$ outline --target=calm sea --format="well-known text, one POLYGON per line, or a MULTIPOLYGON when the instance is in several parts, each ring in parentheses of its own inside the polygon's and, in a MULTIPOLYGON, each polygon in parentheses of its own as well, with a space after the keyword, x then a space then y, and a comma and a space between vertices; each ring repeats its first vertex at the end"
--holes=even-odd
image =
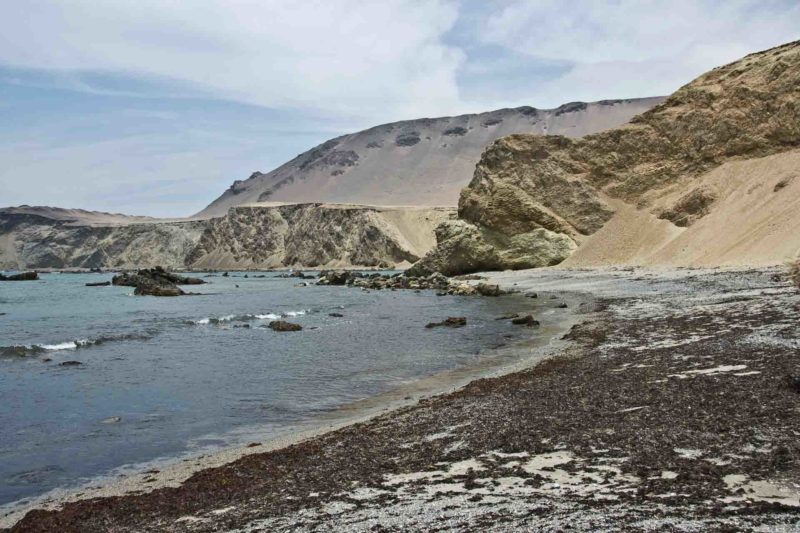
POLYGON ((201 295, 175 298, 134 297, 129 287, 86 287, 84 283, 110 280, 111 274, 43 274, 41 281, 0 283, 0 341, 0 504, 44 493, 53 488, 71 486, 122 467, 199 450, 242 444, 253 435, 240 429, 256 427, 261 434, 276 434, 348 403, 385 392, 414 379, 477 363, 512 337, 532 334, 495 317, 508 311, 531 310, 532 300, 511 296, 496 298, 437 296, 431 291, 368 291, 339 287, 294 287, 298 280, 233 273, 229 278, 213 275, 207 285, 185 287, 201 295), (278 333, 264 327, 277 316, 304 326, 300 333, 278 333), (425 329, 423 325, 449 316, 467 316, 468 327, 425 329), (74 360, 82 364, 61 365, 74 360))

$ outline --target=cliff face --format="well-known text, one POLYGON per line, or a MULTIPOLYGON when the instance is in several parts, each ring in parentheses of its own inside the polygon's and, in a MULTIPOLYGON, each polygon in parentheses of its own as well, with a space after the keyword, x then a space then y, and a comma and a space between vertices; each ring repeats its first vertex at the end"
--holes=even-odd
POLYGON ((60 218, 59 210, 53 215, 17 213, 0 210, 0 268, 9 269, 78 267, 83 268, 108 267, 129 267, 162 265, 174 267, 183 265, 184 258, 192 251, 203 230, 203 222, 109 224, 105 223, 95 224, 68 218, 60 218))
MULTIPOLYGON (((712 176, 712 171, 727 164, 781 154, 787 156, 800 146, 800 43, 796 42, 745 57, 740 61, 715 69, 684 86, 659 105, 632 119, 629 124, 579 139, 551 136, 514 135, 498 140, 486 150, 476 168, 473 179, 460 195, 458 229, 453 223, 438 232, 439 246, 414 268, 417 273, 438 270, 450 274, 484 268, 530 268, 561 263, 606 224, 620 213, 638 212, 642 232, 666 222, 677 231, 664 230, 651 246, 653 252, 726 204, 734 191, 712 176)), ((622 251, 616 262, 629 260, 622 251)), ((720 232, 735 231, 739 228, 719 228, 720 232)), ((792 178, 776 174, 774 179, 792 178)))
POLYGON ((268 173, 255 172, 246 180, 238 180, 220 197, 197 216, 202 217, 223 215, 229 207, 268 201, 293 202, 328 202, 385 205, 453 206, 457 203, 459 192, 469 181, 475 165, 486 146, 496 139, 516 133, 556 134, 577 137, 618 126, 664 99, 659 97, 589 103, 575 102, 548 110, 525 107, 452 117, 418 119, 382 125, 327 141, 268 173))
POLYGON ((12 209, 0 210, 0 269, 55 268, 135 268, 161 265, 176 268, 276 268, 286 266, 312 267, 387 266, 405 266, 418 259, 434 245, 433 228, 454 214, 453 210, 428 208, 414 209, 373 208, 362 206, 329 206, 318 203, 280 206, 232 208, 224 217, 197 221, 147 221, 102 217, 95 213, 82 214, 61 210, 12 209))
POLYGON ((433 232, 436 226, 453 215, 453 210, 432 208, 384 208, 315 204, 294 204, 274 207, 244 207, 232 208, 225 217, 209 220, 196 247, 187 259, 187 264, 195 268, 262 268, 286 266, 324 267, 369 266, 406 266, 422 257, 434 244, 433 232))

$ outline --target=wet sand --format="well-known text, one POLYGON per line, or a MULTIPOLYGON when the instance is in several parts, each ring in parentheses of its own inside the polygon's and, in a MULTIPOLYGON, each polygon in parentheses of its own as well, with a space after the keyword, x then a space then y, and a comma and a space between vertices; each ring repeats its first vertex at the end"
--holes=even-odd
POLYGON ((777 270, 613 270, 591 271, 550 269, 495 275, 504 287, 538 292, 542 304, 555 295, 554 308, 567 297, 569 309, 581 320, 565 336, 564 343, 538 349, 553 356, 529 368, 506 367, 514 372, 475 380, 456 391, 423 399, 379 415, 264 453, 263 448, 230 463, 196 472, 177 487, 165 487, 142 494, 93 499, 66 504, 60 511, 33 511, 14 527, 15 531, 261 531, 544 530, 795 530, 800 519, 800 385, 794 380, 800 376, 800 295, 777 270))

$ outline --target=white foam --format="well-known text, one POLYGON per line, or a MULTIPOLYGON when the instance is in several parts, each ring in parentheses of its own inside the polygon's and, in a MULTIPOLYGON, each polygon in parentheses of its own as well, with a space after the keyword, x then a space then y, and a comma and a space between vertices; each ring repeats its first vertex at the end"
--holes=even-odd
POLYGON ((257 314, 253 316, 257 319, 263 320, 266 319, 271 320, 275 320, 280 318, 280 315, 279 315, 272 313, 269 313, 265 314, 257 314))
POLYGON ((37 345, 41 348, 50 351, 57 351, 71 349, 75 349, 79 346, 79 342, 84 346, 88 341, 70 341, 54 344, 45 344, 37 345))
POLYGON ((299 310, 301 311, 290 311, 283 314, 287 317, 293 317, 305 315, 308 312, 304 310, 299 310))

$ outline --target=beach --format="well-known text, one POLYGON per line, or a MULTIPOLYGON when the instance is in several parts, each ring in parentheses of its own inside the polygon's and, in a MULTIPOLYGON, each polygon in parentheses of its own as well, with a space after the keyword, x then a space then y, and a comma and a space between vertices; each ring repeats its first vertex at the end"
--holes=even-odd
POLYGON ((350 530, 354 531, 559 529, 567 523, 575 530, 709 530, 794 530, 800 511, 800 491, 795 482, 800 465, 796 434, 800 416, 796 378, 798 374, 796 322, 800 297, 784 278, 781 268, 640 270, 639 268, 595 270, 548 269, 488 275, 501 286, 568 305, 577 320, 561 341, 537 350, 549 352, 543 361, 472 381, 456 391, 407 401, 382 414, 362 412, 363 420, 265 451, 256 447, 234 461, 195 472, 181 484, 135 494, 77 501, 54 511, 33 511, 12 528, 16 531, 215 531, 350 530))

